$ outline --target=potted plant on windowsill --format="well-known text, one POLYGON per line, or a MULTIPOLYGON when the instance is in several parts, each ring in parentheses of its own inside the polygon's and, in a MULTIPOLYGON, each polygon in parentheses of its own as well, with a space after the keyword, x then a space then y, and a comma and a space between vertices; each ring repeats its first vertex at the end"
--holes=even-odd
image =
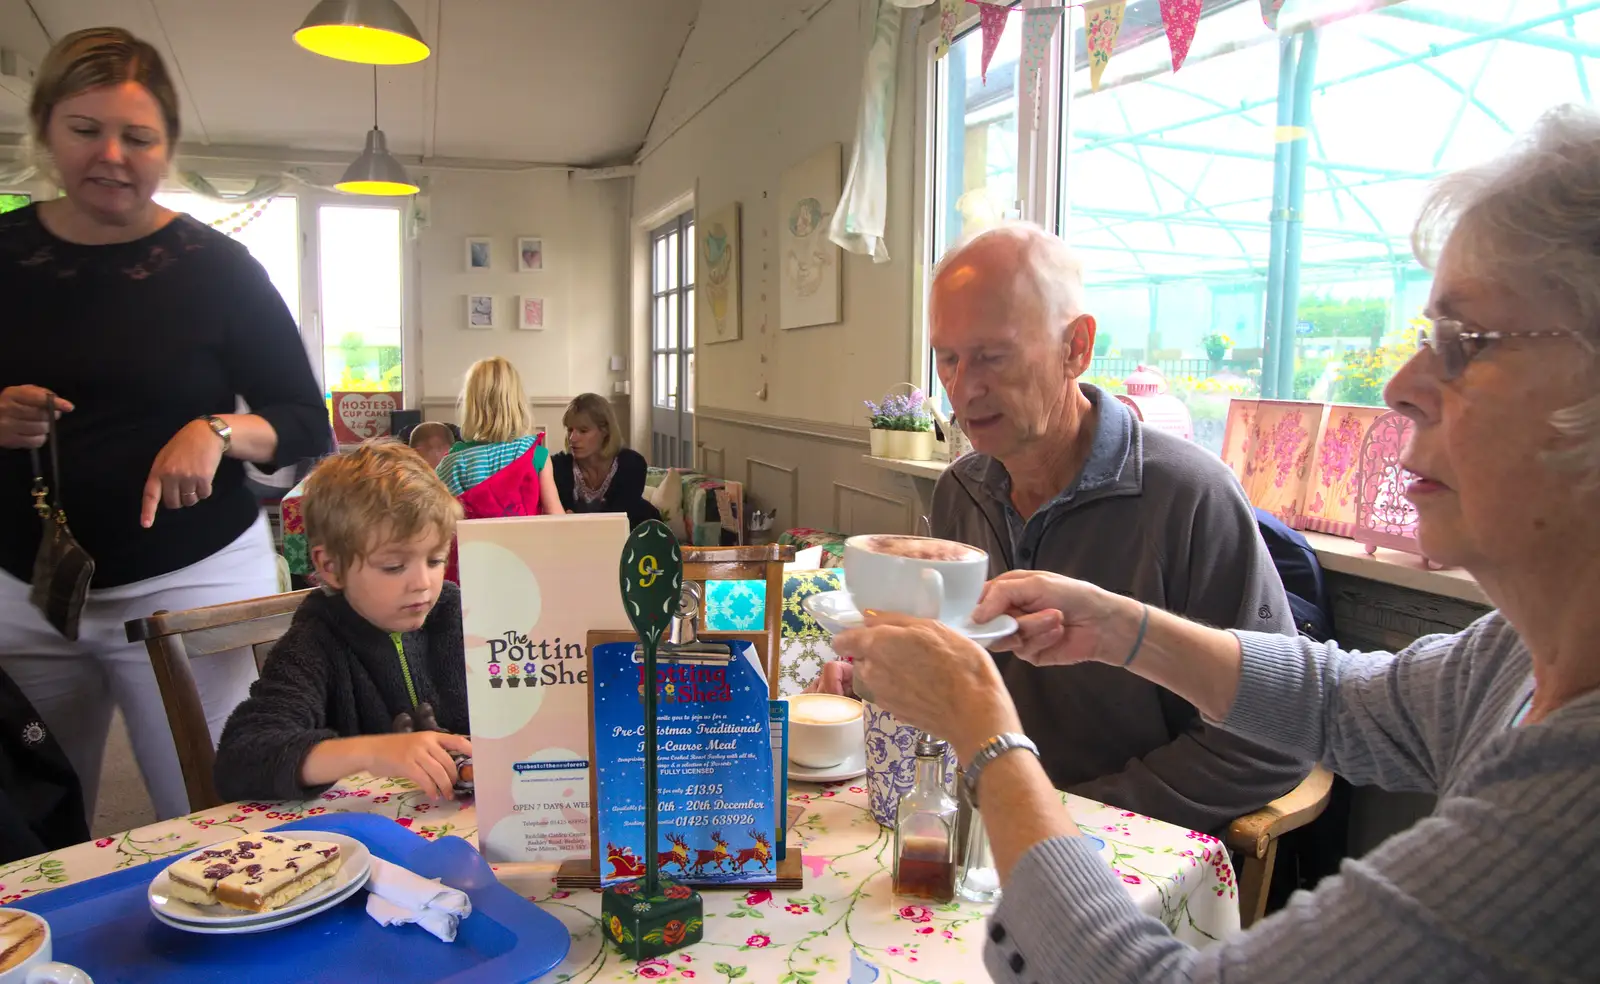
POLYGON ((1212 372, 1217 370, 1226 356, 1228 351, 1233 345, 1232 339, 1224 333, 1214 332, 1205 336, 1202 340, 1202 344, 1207 354, 1212 372))
POLYGON ((889 394, 881 403, 866 401, 871 424, 870 438, 872 456, 917 461, 929 460, 933 457, 934 441, 933 417, 921 390, 914 390, 908 395, 889 394))

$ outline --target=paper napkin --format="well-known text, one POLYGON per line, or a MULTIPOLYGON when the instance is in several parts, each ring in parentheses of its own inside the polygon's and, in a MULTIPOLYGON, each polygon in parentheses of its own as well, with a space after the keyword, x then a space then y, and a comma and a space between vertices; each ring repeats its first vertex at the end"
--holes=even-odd
POLYGON ((471 901, 465 893, 442 885, 437 879, 426 879, 398 865, 373 857, 371 861, 371 874, 366 886, 369 891, 366 912, 380 924, 385 926, 416 924, 444 942, 452 942, 456 936, 459 921, 471 914, 471 901))

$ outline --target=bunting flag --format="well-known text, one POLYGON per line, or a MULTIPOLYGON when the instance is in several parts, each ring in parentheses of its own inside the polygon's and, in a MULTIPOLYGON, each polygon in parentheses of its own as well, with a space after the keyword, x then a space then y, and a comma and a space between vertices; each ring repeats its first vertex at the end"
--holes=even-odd
POLYGON ((955 30, 963 0, 939 0, 940 33, 935 53, 936 60, 944 57, 953 41, 955 30))
POLYGON ((1202 0, 1160 0, 1160 8, 1170 47, 1174 73, 1180 69, 1191 46, 1200 14, 1202 0))
POLYGON ((1092 2, 1084 4, 1085 30, 1091 77, 1091 91, 1098 91, 1103 72, 1111 58, 1124 16, 1125 8, 1124 0, 1105 0, 1105 2, 1092 2))
POLYGON ((1048 62, 1051 42, 1058 24, 1062 21, 1065 8, 1061 6, 1029 8, 1025 10, 1021 55, 1019 67, 1021 121, 1030 130, 1037 129, 1040 110, 1040 78, 1044 65, 1048 62))
POLYGON ((1263 22, 1269 29, 1276 31, 1279 14, 1285 0, 1260 0, 1260 4, 1263 22))
POLYGON ((980 78, 981 84, 986 86, 987 69, 996 50, 1006 26, 1010 8, 999 4, 981 3, 980 8, 982 43, 980 78))

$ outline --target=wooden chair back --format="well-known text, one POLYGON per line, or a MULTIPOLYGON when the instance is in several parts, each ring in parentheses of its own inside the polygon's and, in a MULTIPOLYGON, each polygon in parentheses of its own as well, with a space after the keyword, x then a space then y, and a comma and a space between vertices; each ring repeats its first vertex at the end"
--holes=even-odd
POLYGON ((146 644, 171 728, 192 812, 222 804, 213 782, 215 748, 190 661, 197 658, 251 647, 259 670, 272 646, 286 632, 300 603, 311 591, 301 591, 177 612, 160 611, 147 618, 131 620, 124 624, 128 640, 146 644))
POLYGON ((1241 855, 1240 869, 1237 873, 1238 893, 1242 928, 1248 928, 1265 915, 1275 864, 1278 842, 1283 834, 1308 825, 1324 812, 1330 801, 1334 775, 1319 763, 1295 788, 1257 811, 1234 820, 1225 835, 1226 845, 1241 855))
MULTIPOLYGON (((759 580, 765 582, 766 588, 764 634, 767 640, 766 653, 766 671, 772 695, 777 697, 781 654, 784 565, 794 560, 795 550, 791 545, 768 544, 757 546, 716 547, 685 546, 681 548, 684 581, 702 582, 713 580, 759 580)), ((705 624, 704 603, 702 599, 701 626, 705 624)))

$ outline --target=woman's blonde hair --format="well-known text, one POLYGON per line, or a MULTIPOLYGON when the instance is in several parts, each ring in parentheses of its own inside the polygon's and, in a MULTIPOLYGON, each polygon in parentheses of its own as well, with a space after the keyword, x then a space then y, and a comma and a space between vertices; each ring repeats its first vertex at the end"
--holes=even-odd
MULTIPOLYGON (((601 456, 607 460, 614 458, 622 449, 622 441, 618 419, 609 401, 595 393, 584 393, 573 399, 566 408, 563 418, 563 427, 569 429, 581 418, 605 434, 600 451, 601 456)), ((566 449, 570 455, 572 450, 569 438, 566 442, 566 449)))
POLYGON ((503 357, 496 356, 475 362, 467 372, 461 399, 463 437, 469 441, 496 443, 508 442, 536 433, 527 397, 519 374, 514 366, 503 357))
POLYGON ((45 148, 47 130, 53 111, 60 102, 95 88, 133 82, 148 90, 159 106, 165 125, 169 156, 181 136, 179 104, 175 88, 160 55, 154 47, 121 28, 97 27, 77 31, 63 37, 51 48, 39 68, 30 100, 29 115, 36 147, 45 148))

